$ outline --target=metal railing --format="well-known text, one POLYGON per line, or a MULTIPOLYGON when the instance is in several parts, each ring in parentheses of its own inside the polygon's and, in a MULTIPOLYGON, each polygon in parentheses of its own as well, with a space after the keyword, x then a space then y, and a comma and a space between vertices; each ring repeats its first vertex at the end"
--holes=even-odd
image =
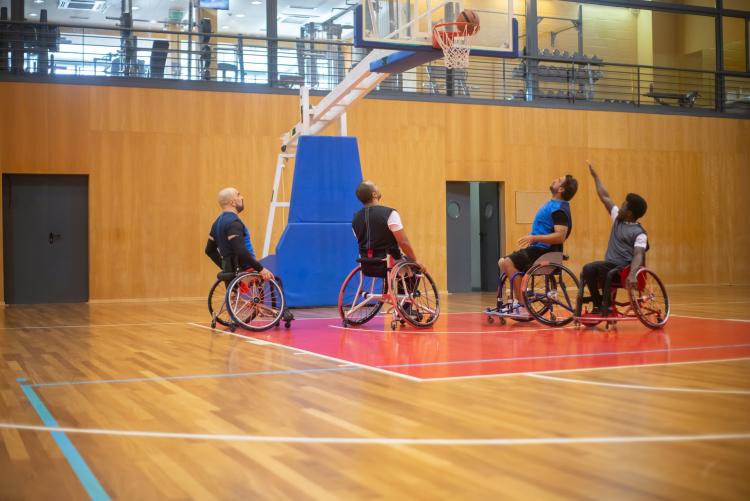
MULTIPOLYGON (((315 91, 331 91, 349 71, 367 52, 348 43, 326 40, 269 39, 260 37, 215 35, 177 31, 123 30, 100 26, 73 26, 4 22, 0 23, 0 75, 53 78, 69 75, 157 81, 204 81, 261 86, 282 89, 296 89, 305 84, 315 91)), ((383 96, 473 100, 571 107, 640 108, 651 107, 686 113, 720 112, 750 116, 750 75, 611 63, 594 58, 531 58, 505 59, 473 57, 468 70, 447 70, 441 60, 388 77, 374 92, 383 96)))

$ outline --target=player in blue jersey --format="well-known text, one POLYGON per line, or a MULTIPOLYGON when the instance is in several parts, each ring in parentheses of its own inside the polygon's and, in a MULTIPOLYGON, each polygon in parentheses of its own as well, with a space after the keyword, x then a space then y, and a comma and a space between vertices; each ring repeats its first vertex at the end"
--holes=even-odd
MULTIPOLYGON (((498 263, 501 271, 509 278, 518 272, 525 273, 541 255, 550 252, 562 252, 564 242, 572 232, 572 219, 569 202, 577 192, 579 182, 570 174, 553 180, 549 188, 552 195, 551 200, 541 207, 535 216, 530 234, 523 237, 518 241, 519 249, 511 254, 500 259, 498 263)), ((528 317, 528 312, 523 304, 519 303, 518 299, 522 297, 521 290, 521 279, 516 279, 513 283, 514 296, 516 301, 506 313, 521 317, 528 317)))

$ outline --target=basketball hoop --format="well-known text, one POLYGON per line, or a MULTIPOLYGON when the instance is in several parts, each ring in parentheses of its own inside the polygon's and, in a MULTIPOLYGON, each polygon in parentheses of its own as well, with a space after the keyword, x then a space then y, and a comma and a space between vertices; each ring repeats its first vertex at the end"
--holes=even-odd
POLYGON ((444 55, 445 67, 449 69, 469 68, 469 55, 471 47, 471 40, 478 30, 478 25, 464 22, 437 23, 433 28, 433 47, 442 49, 444 55))

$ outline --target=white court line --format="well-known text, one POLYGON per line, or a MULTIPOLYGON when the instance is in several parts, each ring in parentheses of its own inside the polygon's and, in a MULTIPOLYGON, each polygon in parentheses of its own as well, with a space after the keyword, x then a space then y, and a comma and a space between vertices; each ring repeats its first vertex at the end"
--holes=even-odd
POLYGON ((687 306, 708 305, 715 305, 720 304, 718 305, 729 304, 750 304, 750 301, 719 301, 717 302, 708 302, 686 303, 670 303, 670 306, 687 306))
POLYGON ((547 332, 560 331, 574 329, 574 327, 546 327, 534 329, 514 329, 510 328, 505 330, 468 331, 438 331, 424 330, 394 331, 386 329, 369 329, 346 327, 331 325, 326 327, 343 330, 358 332, 388 333, 395 332, 405 334, 416 334, 420 335, 437 334, 484 334, 507 333, 534 332, 547 332))
MULTIPOLYGON (((289 351, 308 354, 323 359, 339 363, 342 363, 385 374, 400 377, 412 381, 419 382, 423 380, 409 375, 383 369, 376 367, 358 363, 339 358, 321 354, 306 350, 264 340, 266 344, 285 349, 289 351)), ((212 329, 210 327, 195 323, 188 323, 188 325, 208 330, 212 332, 234 336, 247 340, 250 337, 227 331, 212 329)))
POLYGON ((540 437, 518 438, 400 438, 378 437, 314 437, 229 434, 184 433, 86 428, 54 427, 8 423, 0 423, 0 429, 11 429, 42 432, 133 437, 241 442, 300 444, 389 445, 434 446, 512 446, 635 443, 703 441, 728 440, 750 440, 750 433, 721 433, 686 435, 607 436, 591 437, 540 437))
POLYGON ((750 321, 749 319, 736 319, 720 318, 708 317, 692 316, 686 315, 670 314, 670 317, 686 318, 691 319, 710 320, 723 321, 738 322, 742 322, 746 323, 750 321))
MULTIPOLYGON (((187 321, 165 322, 124 323, 114 324, 94 324, 72 325, 58 325, 36 326, 12 327, 0 327, 0 331, 9 330, 30 330, 53 329, 76 328, 89 328, 112 327, 144 326, 163 325, 175 325, 196 324, 204 321, 202 320, 193 322, 187 321)), ((293 321, 328 320, 333 320, 340 319, 339 315, 332 317, 321 317, 297 318, 293 321)), ((443 313, 447 315, 480 313, 478 312, 453 312, 451 313, 443 313)))
POLYGON ((608 366, 583 368, 569 369, 563 369, 540 371, 523 372, 492 374, 485 374, 464 376, 429 378, 420 379, 424 382, 439 381, 447 381, 471 379, 484 379, 513 376, 525 376, 535 374, 549 374, 606 370, 636 368, 644 368, 664 366, 682 365, 744 361, 750 360, 750 356, 741 358, 719 359, 693 361, 642 364, 608 366))
POLYGON ((717 394, 750 395, 750 390, 739 389, 727 390, 719 390, 691 388, 663 387, 602 382, 587 380, 580 380, 576 379, 562 378, 540 374, 526 373, 526 377, 569 383, 599 386, 639 390, 669 392, 702 393, 717 394))
MULTIPOLYGON (((63 325, 33 326, 17 327, 0 327, 0 331, 25 330, 88 328, 122 327, 137 326, 172 325, 182 325, 186 324, 195 325, 203 320, 194 322, 183 321, 175 322, 156 322, 134 323, 103 324, 63 325)), ((750 322, 750 319, 732 319, 694 316, 671 314, 670 317, 689 318, 694 319, 739 322, 750 322)), ((293 321, 330 320, 336 320, 341 318, 338 315, 331 317, 320 317, 298 318, 293 321)), ((466 312, 444 312, 440 315, 456 315, 479 314, 487 313, 483 311, 468 311, 466 312)), ((559 328, 549 327, 547 328, 538 330, 561 330, 566 328, 559 328)), ((516 331, 484 331, 488 333, 499 332, 522 332, 518 330, 516 331)), ((475 332, 455 332, 466 334, 475 332)), ((386 314, 380 314, 377 316, 382 316, 386 314)), ((344 329, 337 326, 336 328, 344 329)), ((446 331, 445 333, 451 333, 446 331)))
POLYGON ((39 326, 17 327, 0 327, 0 330, 28 330, 51 329, 80 328, 120 327, 135 326, 173 325, 184 325, 190 322, 181 321, 177 322, 160 322, 138 323, 105 324, 72 325, 59 325, 39 326))

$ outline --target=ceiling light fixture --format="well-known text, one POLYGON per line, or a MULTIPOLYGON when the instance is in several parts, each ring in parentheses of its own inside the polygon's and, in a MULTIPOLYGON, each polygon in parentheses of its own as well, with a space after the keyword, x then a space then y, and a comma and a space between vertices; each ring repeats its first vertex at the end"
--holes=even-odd
POLYGON ((245 14, 243 13, 239 13, 235 15, 235 17, 240 18, 244 18, 245 16, 245 14))

